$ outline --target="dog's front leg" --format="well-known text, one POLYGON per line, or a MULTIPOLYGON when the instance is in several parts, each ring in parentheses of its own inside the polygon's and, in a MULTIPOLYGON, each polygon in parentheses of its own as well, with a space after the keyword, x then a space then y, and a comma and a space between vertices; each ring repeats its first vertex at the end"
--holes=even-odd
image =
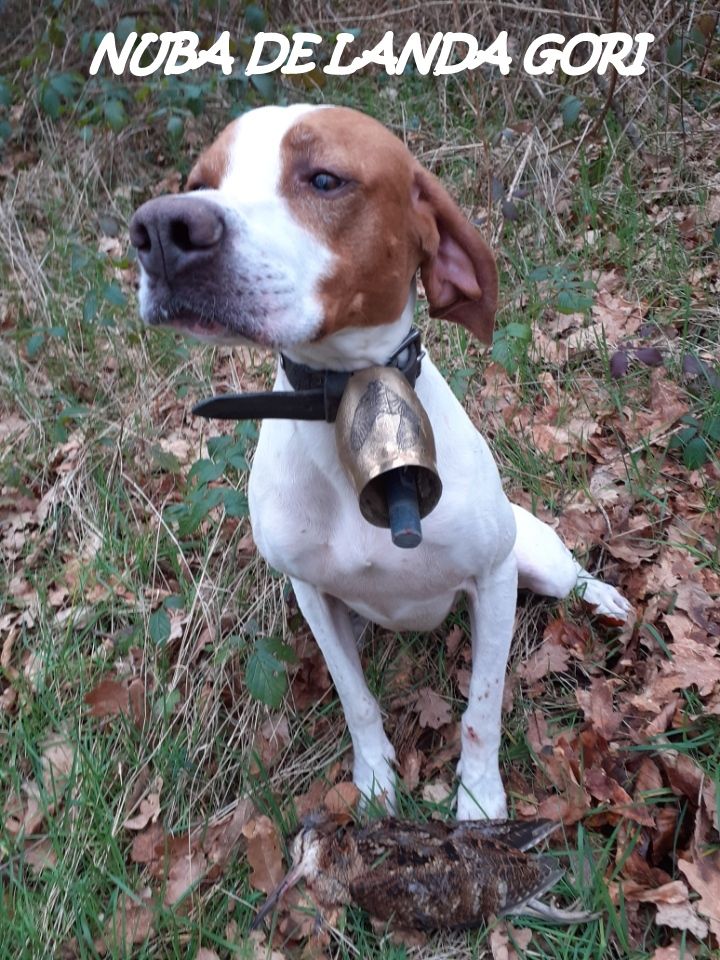
POLYGON ((357 649, 349 608, 338 599, 323 593, 313 586, 303 581, 291 578, 298 604, 322 652, 334 683, 344 711, 354 750, 353 780, 365 798, 384 795, 387 807, 392 813, 395 803, 395 794, 393 765, 395 758, 394 750, 384 732, 379 706, 367 687, 357 649))
POLYGON ((467 708, 461 722, 461 755, 458 771, 460 779, 457 804, 457 819, 500 818, 507 816, 506 798, 499 770, 499 750, 501 730, 501 714, 505 672, 512 634, 517 596, 517 568, 514 555, 510 554, 497 568, 475 582, 475 588, 467 591, 472 635, 472 670, 467 708))

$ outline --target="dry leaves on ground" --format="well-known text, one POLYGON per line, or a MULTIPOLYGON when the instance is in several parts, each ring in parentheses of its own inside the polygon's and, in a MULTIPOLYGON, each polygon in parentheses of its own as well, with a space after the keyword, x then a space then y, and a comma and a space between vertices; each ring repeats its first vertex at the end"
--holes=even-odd
POLYGON ((76 744, 68 732, 52 730, 44 736, 38 745, 40 758, 40 777, 24 779, 19 790, 12 790, 7 797, 2 812, 5 831, 21 844, 25 861, 36 873, 56 864, 57 858, 50 840, 40 834, 43 826, 47 826, 48 820, 56 816, 65 799, 66 792, 76 771, 76 744))
POLYGON ((269 817, 262 815, 251 820, 244 826, 242 832, 247 841, 247 859, 252 871, 250 881, 252 887, 267 894, 276 888, 284 874, 280 837, 274 823, 269 817))
POLYGON ((436 731, 452 721, 452 711, 450 705, 437 691, 430 687, 423 687, 417 694, 415 702, 415 709, 418 714, 418 720, 421 727, 428 727, 436 731))

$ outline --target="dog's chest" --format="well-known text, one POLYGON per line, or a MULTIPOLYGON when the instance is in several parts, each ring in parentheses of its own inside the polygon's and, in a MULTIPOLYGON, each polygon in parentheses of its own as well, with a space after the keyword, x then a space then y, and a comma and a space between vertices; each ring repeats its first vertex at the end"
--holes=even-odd
POLYGON ((495 562, 499 553, 509 553, 514 539, 512 515, 501 488, 495 466, 487 448, 435 369, 429 368, 425 383, 429 396, 423 399, 435 431, 439 468, 444 487, 440 504, 423 522, 423 543, 419 548, 403 550, 393 545, 388 530, 371 526, 360 514, 356 494, 338 460, 333 427, 325 423, 276 421, 263 424, 250 482, 250 510, 255 540, 262 555, 274 567, 339 598, 365 616, 390 627, 424 629, 441 621, 465 584, 495 562))
POLYGON ((476 567, 469 551, 455 548, 444 538, 438 538, 427 521, 423 525, 424 543, 416 549, 402 550, 392 544, 389 530, 371 526, 361 515, 354 492, 343 474, 330 477, 307 469, 306 463, 289 463, 285 483, 273 484, 262 494, 256 495, 256 473, 252 484, 251 513, 254 534, 259 550, 272 566, 325 592, 339 598, 368 619, 394 629, 429 629, 436 625, 448 612, 459 590, 476 567))

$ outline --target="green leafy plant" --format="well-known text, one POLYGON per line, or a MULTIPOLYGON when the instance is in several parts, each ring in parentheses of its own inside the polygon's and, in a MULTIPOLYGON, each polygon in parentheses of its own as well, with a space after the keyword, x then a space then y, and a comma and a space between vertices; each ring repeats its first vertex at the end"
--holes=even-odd
POLYGON ((526 358, 529 346, 532 340, 532 330, 530 324, 515 322, 511 323, 495 332, 491 351, 492 359, 503 366, 511 374, 516 373, 522 362, 526 358))
POLYGON ((564 126, 572 126, 576 123, 584 105, 583 101, 573 95, 569 95, 563 99, 561 106, 561 113, 564 126))
MULTIPOLYGON (((0 75, 0 108, 8 108, 12 105, 13 99, 13 91, 9 81, 4 77, 0 75)), ((12 133, 10 122, 2 117, 0 117, 0 143, 5 140, 9 139, 12 133)))
POLYGON ((237 425, 234 435, 210 438, 207 445, 209 457, 197 460, 190 469, 188 476, 188 489, 182 502, 168 507, 164 514, 169 522, 177 524, 180 537, 191 537, 212 510, 222 505, 227 517, 242 517, 248 514, 247 498, 236 486, 240 476, 249 469, 246 453, 248 444, 256 439, 257 431, 252 423, 244 422, 237 425), (231 485, 225 486, 210 486, 223 478, 227 479, 231 485))
POLYGON ((83 86, 84 80, 79 73, 65 72, 61 73, 50 73, 36 83, 39 106, 53 120, 58 119, 64 111, 74 104, 83 86))
POLYGON ((528 275, 528 280, 532 283, 545 283, 545 288, 541 298, 544 304, 553 308, 561 313, 568 314, 589 310, 592 306, 593 300, 587 292, 595 290, 595 284, 590 280, 585 280, 576 272, 571 263, 561 263, 556 265, 541 265, 533 269, 528 275))
POLYGON ((169 616, 165 608, 161 606, 151 614, 148 624, 148 634, 153 643, 157 646, 161 646, 169 639, 171 631, 171 625, 169 616))
POLYGON ((257 637, 254 642, 252 650, 246 664, 245 677, 247 689, 254 698, 272 708, 276 708, 280 705, 288 687, 288 682, 286 668, 288 663, 296 663, 297 657, 293 650, 276 637, 257 637))
POLYGON ((679 453, 683 463, 688 469, 698 469, 711 459, 713 451, 720 443, 720 414, 716 412, 707 414, 702 420, 689 414, 682 417, 680 422, 685 425, 669 440, 668 449, 679 453))

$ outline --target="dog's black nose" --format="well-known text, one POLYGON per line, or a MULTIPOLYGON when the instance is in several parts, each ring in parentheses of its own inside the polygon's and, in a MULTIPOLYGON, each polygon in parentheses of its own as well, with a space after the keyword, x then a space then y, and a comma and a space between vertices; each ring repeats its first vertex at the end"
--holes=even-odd
POLYGON ((145 202, 135 213, 130 222, 130 240, 137 249, 140 261, 149 275, 164 276, 170 281, 183 272, 213 260, 224 235, 225 226, 221 211, 215 204, 200 197, 176 196, 165 196, 145 202))

